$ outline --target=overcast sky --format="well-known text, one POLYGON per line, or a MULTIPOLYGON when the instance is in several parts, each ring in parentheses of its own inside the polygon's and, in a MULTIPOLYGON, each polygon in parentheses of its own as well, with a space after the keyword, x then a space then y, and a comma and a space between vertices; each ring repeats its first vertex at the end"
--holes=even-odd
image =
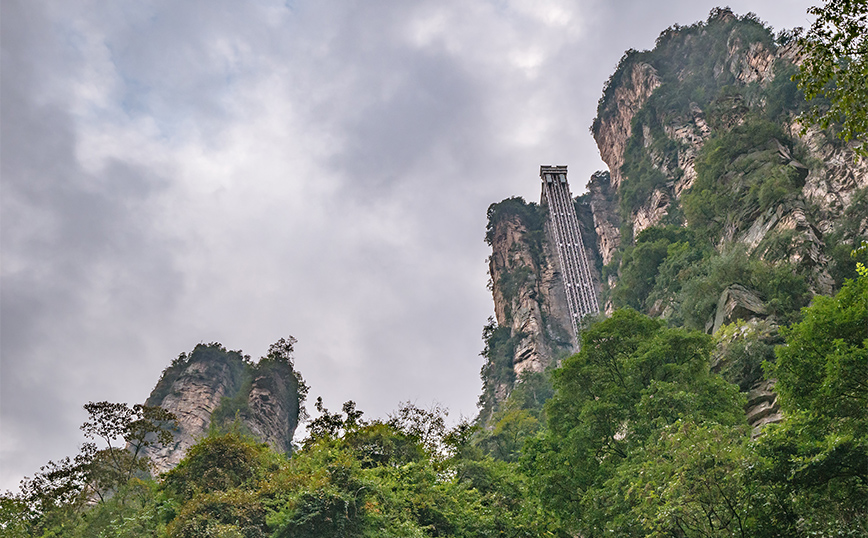
MULTIPOLYGON (((574 193, 581 192, 591 173, 605 167, 588 131, 602 87, 626 48, 647 49, 666 26, 701 21, 718 2, 626 0, 239 1, 235 0, 1 1, 2 74, 0 78, 2 283, 0 290, 0 414, 0 490, 11 489, 46 461, 77 453, 84 402, 103 400, 142 403, 171 359, 199 343, 217 341, 258 358, 279 337, 296 336, 296 367, 331 409, 352 398, 369 417, 384 415, 408 399, 424 407, 435 401, 451 409, 451 418, 474 416, 480 388, 481 330, 494 308, 486 286, 488 249, 483 240, 487 205, 517 194, 537 202, 539 164, 568 164, 574 193)), ((777 29, 808 25, 808 0, 730 1, 737 14, 752 11, 777 29)))

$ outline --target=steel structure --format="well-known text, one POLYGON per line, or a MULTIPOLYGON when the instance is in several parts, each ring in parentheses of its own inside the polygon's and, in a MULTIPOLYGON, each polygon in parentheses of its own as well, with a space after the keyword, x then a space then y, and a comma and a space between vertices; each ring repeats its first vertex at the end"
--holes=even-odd
POLYGON ((579 228, 578 220, 567 180, 567 166, 540 166, 540 175, 542 183, 541 205, 548 205, 549 226, 556 245, 561 267, 568 305, 574 327, 578 333, 579 322, 585 315, 599 313, 599 306, 595 288, 591 279, 589 267, 579 228))

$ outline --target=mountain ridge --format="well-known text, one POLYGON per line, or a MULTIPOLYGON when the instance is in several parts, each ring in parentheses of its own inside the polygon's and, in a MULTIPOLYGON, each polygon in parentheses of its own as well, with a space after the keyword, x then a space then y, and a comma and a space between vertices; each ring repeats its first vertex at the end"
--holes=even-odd
MULTIPOLYGON (((746 323, 738 337, 775 341, 779 326, 791 323, 814 294, 830 295, 855 274, 849 254, 868 233, 868 163, 857 159, 853 145, 839 141, 831 131, 799 123, 807 104, 792 79, 802 56, 792 32, 774 34, 752 14, 737 16, 727 8, 717 8, 701 23, 664 29, 651 51, 628 50, 604 87, 591 130, 608 170, 595 173, 575 203, 589 257, 600 274, 594 278, 606 313, 625 307, 711 334, 734 322, 746 323)), ((550 295, 537 292, 544 274, 553 273, 552 282, 558 283, 557 260, 547 257, 535 265, 526 255, 515 254, 513 265, 502 262, 505 252, 546 251, 551 240, 545 230, 544 208, 511 198, 489 208, 489 230, 512 229, 518 232, 493 236, 490 270, 497 325, 486 329, 483 376, 483 415, 489 417, 523 374, 527 342, 536 342, 537 372, 553 366, 559 359, 546 344, 546 334, 564 318, 556 316, 527 323, 525 312, 553 312, 550 295), (504 204, 524 205, 524 211, 502 211, 504 204), (490 375, 512 367, 512 375, 490 375)), ((725 359, 718 366, 746 390, 760 380, 758 355, 746 380, 729 371, 725 359)))

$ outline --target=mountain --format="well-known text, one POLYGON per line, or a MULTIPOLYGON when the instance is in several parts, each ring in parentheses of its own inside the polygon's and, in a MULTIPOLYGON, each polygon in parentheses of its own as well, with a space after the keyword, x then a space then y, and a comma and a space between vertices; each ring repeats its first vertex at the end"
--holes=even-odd
MULTIPOLYGON (((773 346, 780 341, 778 327, 792 323, 815 294, 832 295, 856 270, 850 253, 868 233, 868 163, 835 136, 835 129, 822 130, 799 122, 807 103, 790 76, 797 72, 801 54, 791 32, 776 35, 752 14, 737 16, 727 8, 717 8, 702 23, 666 28, 651 51, 627 51, 605 86, 591 130, 608 170, 595 173, 575 205, 594 278, 604 310, 629 307, 679 326, 715 333, 718 344, 713 367, 750 394, 749 414, 754 427, 778 418, 770 381, 762 379, 761 361, 774 359, 773 346)), ((546 224, 546 207, 513 198, 490 206, 486 240, 491 244, 490 271, 496 318, 486 328, 480 419, 487 420, 527 372, 542 372, 576 349, 563 304, 560 271, 546 224)))
POLYGON ((190 447, 211 431, 239 430, 269 444, 274 451, 289 454, 292 450, 292 439, 302 411, 300 405, 306 393, 306 387, 291 362, 292 341, 282 340, 270 348, 268 356, 255 363, 237 351, 230 351, 217 343, 197 345, 191 353, 180 355, 164 372, 147 400, 146 405, 159 406, 175 415, 178 423, 172 444, 152 451, 148 454, 160 474, 178 465, 190 447))

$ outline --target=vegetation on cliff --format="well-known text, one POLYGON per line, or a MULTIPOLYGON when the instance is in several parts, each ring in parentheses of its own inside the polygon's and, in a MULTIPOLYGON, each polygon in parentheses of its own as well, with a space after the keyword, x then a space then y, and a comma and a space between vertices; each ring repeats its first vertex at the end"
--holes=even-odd
POLYGON ((864 536, 868 529, 868 384, 868 277, 846 283, 835 298, 823 297, 804 311, 804 320, 784 332, 785 344, 777 347, 778 362, 765 364, 768 374, 777 376, 786 421, 768 427, 763 437, 751 442, 743 411, 744 399, 737 388, 709 370, 712 339, 700 333, 665 327, 661 322, 629 310, 619 311, 584 332, 582 351, 568 360, 555 374, 555 397, 546 405, 547 429, 525 447, 523 465, 536 489, 543 491, 544 502, 573 530, 587 536, 808 536, 864 536))
POLYGON ((551 287, 561 286, 551 266, 553 255, 546 233, 546 208, 518 197, 514 197, 489 206, 486 240, 494 249, 489 261, 491 278, 489 287, 500 306, 496 308, 496 320, 493 316, 483 330, 484 349, 481 354, 485 361, 481 371, 483 390, 479 400, 481 423, 488 423, 494 414, 499 412, 503 400, 513 391, 521 377, 542 375, 544 370, 553 367, 558 359, 569 354, 573 349, 572 337, 566 326, 570 322, 557 314, 551 287), (530 355, 531 366, 517 369, 517 364, 530 355))
POLYGON ((230 429, 240 431, 269 443, 278 451, 291 452, 293 434, 299 422, 305 417, 304 402, 308 389, 299 372, 294 369, 293 350, 295 339, 291 337, 281 339, 270 346, 266 355, 257 361, 239 351, 227 350, 221 343, 199 344, 189 353, 182 353, 165 370, 146 403, 155 406, 162 406, 180 415, 198 417, 194 421, 181 420, 178 426, 175 449, 163 450, 158 467, 165 471, 180 460, 181 452, 189 448, 195 440, 209 432, 224 432, 230 429))
MULTIPOLYGON (((738 301, 752 303, 752 313, 785 325, 795 320, 813 293, 828 294, 856 275, 847 256, 865 234, 868 215, 863 200, 868 193, 862 168, 849 172, 827 160, 853 158, 853 143, 849 148, 834 137, 841 115, 831 111, 824 132, 805 137, 805 110, 829 110, 819 97, 808 104, 795 80, 806 88, 816 65, 821 61, 815 40, 822 32, 816 28, 799 41, 791 31, 776 36, 753 14, 738 16, 727 9, 714 9, 707 20, 687 27, 672 26, 661 34, 653 51, 628 51, 604 89, 592 131, 597 135, 620 113, 615 93, 631 90, 628 78, 641 65, 659 82, 633 114, 623 152, 619 186, 614 196, 619 204, 622 245, 604 270, 603 297, 612 308, 629 307, 668 319, 670 323, 710 331, 739 318, 737 314, 717 315, 729 307, 723 301, 730 286, 738 286, 738 301), (807 64, 801 75, 793 62, 802 58, 807 64), (829 193, 829 184, 844 190, 829 193)), ((838 58, 851 77, 859 65, 844 55, 838 58)), ((840 16, 849 21, 855 8, 850 8, 840 16)), ((854 107, 847 116, 854 121, 860 112, 854 107)), ((853 46, 863 46, 861 37, 851 39, 853 46)), ((845 34, 861 23, 850 21, 845 34)), ((822 12, 831 17, 832 6, 822 12)), ((850 97, 853 91, 841 88, 850 97)))

